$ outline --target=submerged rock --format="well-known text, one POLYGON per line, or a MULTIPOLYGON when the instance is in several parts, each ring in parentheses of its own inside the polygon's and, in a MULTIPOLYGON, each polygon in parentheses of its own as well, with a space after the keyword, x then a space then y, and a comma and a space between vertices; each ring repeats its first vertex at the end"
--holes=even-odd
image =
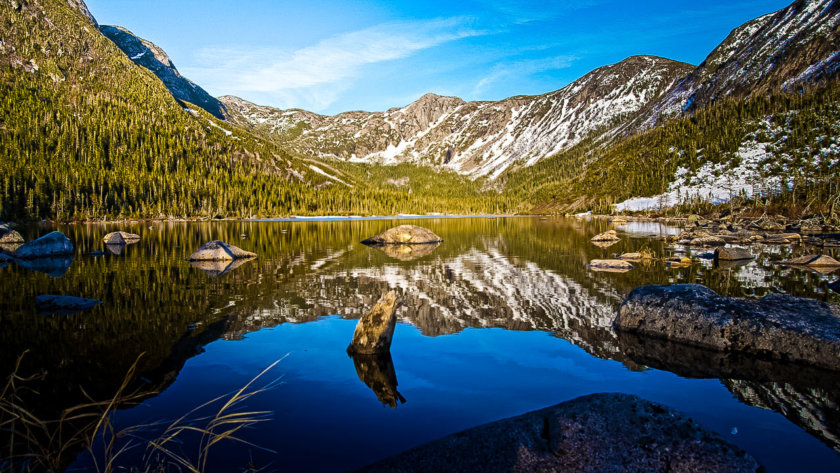
POLYGON ((626 261, 618 259, 598 259, 590 261, 589 265, 590 269, 597 271, 603 271, 624 272, 634 269, 633 265, 626 261))
POLYGON ((140 240, 140 236, 136 234, 120 231, 119 231, 106 234, 103 240, 106 245, 119 245, 132 244, 137 242, 140 240))
POLYGON ((237 247, 218 240, 214 240, 205 244, 191 255, 187 261, 226 261, 245 258, 256 258, 256 254, 241 249, 237 247))
POLYGON ((71 296, 55 295, 41 295, 36 297, 35 305, 38 312, 42 313, 66 315, 77 313, 94 307, 102 303, 102 301, 71 296))
POLYGON ((363 244, 371 246, 398 244, 396 245, 411 245, 439 243, 443 241, 440 237, 432 232, 432 231, 422 227, 411 225, 399 225, 375 236, 362 241, 363 244))
POLYGON ((15 257, 21 259, 31 259, 48 257, 72 255, 74 249, 73 245, 65 235, 58 231, 54 231, 50 233, 23 245, 15 251, 15 257))
POLYGON ((840 370, 840 307, 815 300, 772 294, 757 300, 722 297, 704 286, 695 284, 682 284, 669 286, 644 286, 633 290, 622 304, 614 325, 618 330, 721 351, 739 352, 750 355, 809 364, 833 370, 840 370))
POLYGON ((750 260, 754 258, 752 254, 747 249, 738 247, 731 247, 727 248, 722 247, 715 249, 714 256, 715 261, 729 261, 750 260))
POLYGON ((363 316, 359 320, 355 329, 352 341, 347 350, 351 354, 379 354, 389 352, 390 347, 396 322, 396 310, 402 305, 402 301, 393 290, 382 296, 378 302, 363 316))
POLYGON ((607 242, 616 241, 620 240, 615 230, 609 230, 605 232, 597 235, 591 238, 591 242, 607 242))
POLYGON ((545 472, 756 472, 762 469, 755 459, 738 447, 727 442, 719 435, 702 427, 684 414, 670 408, 632 395, 615 393, 602 393, 585 396, 544 409, 477 427, 428 443, 360 470, 368 472, 430 472, 453 471, 510 472, 540 471, 545 472))

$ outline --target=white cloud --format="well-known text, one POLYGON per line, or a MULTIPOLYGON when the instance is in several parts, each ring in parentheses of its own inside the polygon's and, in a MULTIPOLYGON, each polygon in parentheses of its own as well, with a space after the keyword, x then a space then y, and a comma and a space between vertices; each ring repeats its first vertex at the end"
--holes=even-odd
POLYGON ((564 55, 551 57, 529 60, 523 60, 511 62, 507 62, 502 65, 494 67, 490 74, 484 77, 476 83, 471 93, 473 97, 480 96, 492 85, 502 80, 508 80, 512 77, 521 77, 548 71, 570 68, 577 58, 574 56, 566 56, 564 55))
POLYGON ((317 111, 325 109, 339 97, 340 92, 348 88, 347 82, 359 77, 364 66, 408 57, 419 51, 464 38, 487 33, 473 28, 469 18, 451 18, 435 20, 388 23, 327 38, 314 45, 293 51, 278 49, 248 50, 228 49, 205 49, 200 52, 198 58, 199 67, 184 68, 184 74, 207 87, 213 94, 229 94, 263 98, 280 107, 298 106, 317 111))

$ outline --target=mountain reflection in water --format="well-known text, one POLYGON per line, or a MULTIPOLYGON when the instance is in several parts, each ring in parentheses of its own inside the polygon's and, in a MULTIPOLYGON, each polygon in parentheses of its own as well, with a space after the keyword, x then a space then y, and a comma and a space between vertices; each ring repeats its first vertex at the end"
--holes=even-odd
MULTIPOLYGON (((716 266, 704 261, 685 268, 669 268, 660 260, 639 264, 627 273, 597 273, 586 268, 589 260, 645 249, 663 257, 692 251, 666 246, 656 237, 677 231, 659 224, 629 224, 616 227, 622 239, 606 249, 590 243, 590 237, 613 227, 607 222, 595 220, 517 218, 427 219, 407 222, 428 227, 444 239, 441 245, 425 245, 420 252, 386 251, 361 245, 360 241, 397 224, 391 220, 310 222, 222 222, 68 226, 58 227, 76 244, 76 258, 32 264, 14 263, 0 269, 0 277, 9 282, 0 288, 0 365, 8 374, 20 352, 30 350, 24 361, 24 372, 46 371, 47 377, 37 388, 49 402, 38 403, 45 417, 84 400, 79 386, 98 399, 109 396, 140 353, 139 377, 149 388, 163 391, 176 380, 184 364, 215 339, 240 340, 261 329, 293 323, 311 322, 332 314, 353 320, 361 316, 387 290, 396 289, 406 301, 397 316, 429 337, 457 334, 469 328, 546 332, 572 343, 596 358, 618 361, 632 371, 665 370, 686 378, 718 378, 742 403, 775 410, 838 452, 840 387, 837 375, 774 363, 743 359, 618 335, 611 326, 622 299, 633 288, 646 284, 701 283, 726 296, 757 297, 774 291, 839 303, 840 296, 828 289, 829 278, 820 274, 776 265, 772 262, 808 251, 798 247, 753 247, 757 259, 744 265, 716 266), (195 249, 212 239, 234 242, 260 256, 251 261, 197 266, 183 260, 195 249), (33 302, 39 294, 61 294, 100 300, 104 303, 83 313, 65 316, 37 315, 33 302), (95 258, 89 253, 103 250, 102 235, 115 229, 141 234, 141 242, 95 258)), ((353 358, 356 376, 384 406, 396 407, 407 401, 396 388, 400 366, 388 356, 375 359, 353 358)), ((34 227, 21 229, 27 241, 49 230, 34 227)))

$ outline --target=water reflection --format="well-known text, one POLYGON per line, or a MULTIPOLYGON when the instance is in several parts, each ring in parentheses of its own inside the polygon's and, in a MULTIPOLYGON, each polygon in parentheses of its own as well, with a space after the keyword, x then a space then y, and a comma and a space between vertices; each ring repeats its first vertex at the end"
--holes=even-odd
POLYGON ((406 400, 397 390, 397 380, 393 362, 390 353, 370 355, 356 354, 349 355, 353 360, 357 376, 363 383, 371 389, 382 404, 391 408, 396 408, 399 403, 406 404, 406 400))
MULTIPOLYGON (((757 260, 726 268, 696 263, 686 268, 667 268, 661 259, 639 265, 627 273, 599 273, 588 270, 589 261, 646 248, 661 257, 679 251, 650 236, 672 230, 637 227, 607 249, 591 244, 589 238, 610 228, 607 222, 564 219, 501 219, 419 220, 445 240, 441 245, 422 245, 429 254, 393 255, 359 244, 361 240, 395 225, 391 220, 335 222, 242 222, 164 223, 152 227, 119 228, 141 234, 142 240, 119 258, 67 258, 26 266, 20 263, 0 268, 0 277, 11 283, 0 286, 0 368, 9 373, 18 354, 30 348, 24 369, 28 372, 45 371, 49 374, 39 390, 47 400, 39 409, 56 411, 85 399, 78 386, 97 398, 109 397, 139 353, 146 352, 137 371, 150 385, 162 390, 175 379, 186 360, 200 352, 203 345, 219 338, 234 340, 267 326, 313 321, 328 314, 357 319, 387 290, 400 289, 408 307, 397 314, 429 337, 457 333, 469 327, 549 332, 578 346, 593 356, 618 361, 635 370, 651 367, 690 377, 719 378, 735 386, 750 386, 751 392, 800 393, 796 399, 816 398, 796 406, 779 396, 743 394, 743 402, 774 408, 833 447, 838 433, 836 421, 839 385, 828 377, 818 383, 806 370, 687 351, 629 341, 618 336, 611 326, 621 301, 630 290, 644 284, 701 283, 726 296, 759 297, 773 291, 840 303, 823 274, 778 266, 773 262, 807 252, 808 248, 759 246, 751 249, 757 260), (210 240, 235 241, 244 233, 241 248, 260 254, 258 260, 190 266, 187 250, 210 240), (65 294, 99 299, 104 303, 87 313, 50 318, 37 316, 32 302, 39 294, 65 294), (828 420, 815 428, 803 420, 811 416, 828 420)), ((401 401, 392 360, 353 359, 357 376, 386 405, 394 407, 401 401)), ((91 225, 61 227, 83 256, 100 249, 108 226, 91 225)), ((40 230, 24 228, 28 240, 40 230)))
POLYGON ((17 265, 28 270, 43 273, 55 278, 59 278, 65 275, 68 271, 74 260, 72 256, 60 256, 56 257, 48 257, 26 260, 19 259, 15 260, 17 265))
POLYGON ((225 261, 191 261, 190 265, 194 268, 201 270, 210 277, 220 277, 232 271, 255 258, 240 258, 240 259, 225 261))
POLYGON ((406 262, 416 260, 432 254, 436 248, 440 247, 440 243, 436 243, 432 244, 412 245, 391 244, 389 245, 378 245, 374 247, 390 257, 397 260, 406 262))

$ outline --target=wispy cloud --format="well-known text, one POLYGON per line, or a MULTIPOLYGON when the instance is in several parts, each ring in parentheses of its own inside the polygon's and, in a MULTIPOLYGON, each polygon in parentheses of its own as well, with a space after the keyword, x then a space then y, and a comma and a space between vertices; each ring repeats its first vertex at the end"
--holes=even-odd
POLYGON ((494 67, 490 73, 477 82, 472 91, 470 96, 475 97, 483 95, 493 84, 503 80, 509 80, 513 78, 526 76, 543 72, 552 71, 571 67, 577 58, 573 56, 562 55, 546 58, 522 60, 506 62, 502 65, 494 67))
POLYGON ((271 100, 272 104, 281 107, 293 105, 306 107, 315 110, 323 110, 336 100, 341 90, 346 90, 347 82, 360 77, 363 68, 367 65, 409 57, 417 52, 460 39, 483 35, 489 32, 474 27, 470 18, 449 18, 447 19, 388 23, 327 38, 314 45, 291 51, 279 49, 246 50, 232 49, 206 49, 199 52, 198 67, 184 69, 185 74, 206 85, 212 92, 264 97, 271 100))

